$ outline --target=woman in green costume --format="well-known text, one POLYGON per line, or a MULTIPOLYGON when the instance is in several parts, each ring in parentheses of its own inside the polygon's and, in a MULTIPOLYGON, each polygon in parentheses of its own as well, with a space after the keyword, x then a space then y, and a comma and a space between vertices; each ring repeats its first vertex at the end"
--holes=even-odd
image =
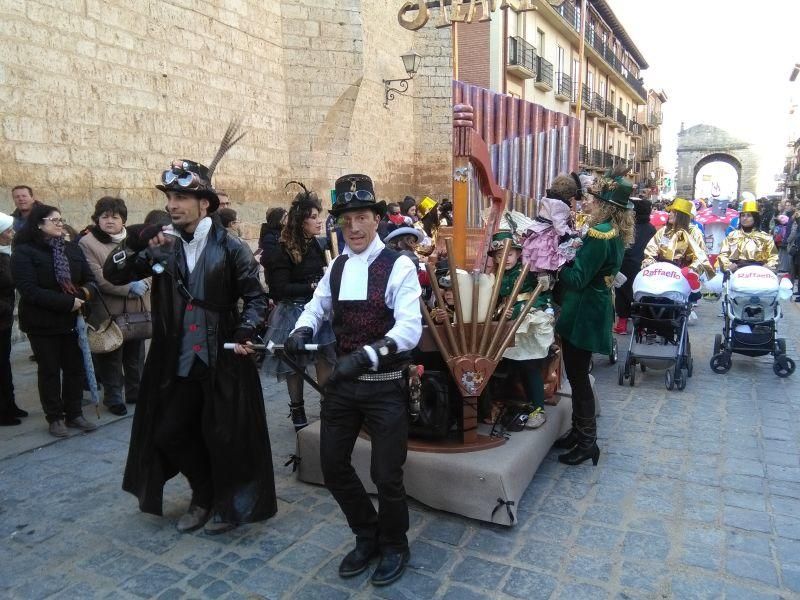
POLYGON ((588 213, 588 231, 573 263, 564 267, 559 274, 561 312, 555 329, 561 337, 565 370, 572 389, 572 429, 558 440, 553 446, 571 450, 558 458, 561 463, 576 465, 590 459, 596 466, 599 456, 595 410, 595 401, 589 378, 589 367, 592 353, 610 354, 612 341, 611 328, 614 316, 611 291, 615 277, 621 266, 625 247, 633 242, 634 226, 630 196, 633 184, 619 173, 609 173, 590 194, 584 197, 584 212, 588 213))

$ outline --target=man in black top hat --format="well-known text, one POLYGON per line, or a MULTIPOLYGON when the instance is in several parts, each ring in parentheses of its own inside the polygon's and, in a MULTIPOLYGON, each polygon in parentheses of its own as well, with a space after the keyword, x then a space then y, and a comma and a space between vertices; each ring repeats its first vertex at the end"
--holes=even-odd
POLYGON ((366 570, 372 557, 380 553, 380 561, 370 580, 375 586, 388 585, 401 576, 409 559, 407 532, 409 522, 402 467, 406 459, 408 427, 408 399, 406 371, 410 360, 410 352, 417 344, 421 335, 420 290, 415 267, 408 257, 386 247, 377 235, 378 224, 386 208, 384 202, 376 202, 371 179, 364 175, 347 175, 335 181, 336 201, 331 212, 337 219, 346 243, 345 249, 326 272, 284 347, 290 354, 302 351, 324 318, 332 317, 338 362, 326 386, 321 413, 321 462, 325 483, 341 507, 356 538, 356 547, 344 559, 339 568, 340 577, 352 577, 366 570), (351 454, 362 425, 370 437, 372 446, 371 477, 378 490, 379 508, 376 512, 351 463, 351 454))
POLYGON ((233 139, 230 130, 210 167, 188 160, 175 160, 163 174, 158 189, 164 192, 171 225, 136 225, 129 227, 126 240, 111 254, 104 266, 104 277, 116 286, 153 275, 153 339, 144 369, 122 488, 138 497, 141 511, 162 515, 163 484, 179 472, 187 477, 193 493, 189 509, 177 522, 178 531, 187 532, 204 527, 207 534, 220 534, 240 524, 270 518, 277 510, 271 454, 259 375, 248 343, 262 323, 267 301, 259 280, 257 264, 248 246, 226 232, 215 215, 220 200, 211 182, 214 167, 233 139), (223 349, 223 342, 236 342, 234 353, 223 349), (236 305, 243 300, 241 313, 236 305))

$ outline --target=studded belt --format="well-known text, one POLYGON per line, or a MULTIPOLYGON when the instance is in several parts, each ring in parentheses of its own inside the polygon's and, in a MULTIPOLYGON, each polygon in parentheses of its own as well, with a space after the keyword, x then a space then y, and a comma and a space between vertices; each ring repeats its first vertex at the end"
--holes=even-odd
POLYGON ((377 382, 397 380, 403 378, 403 371, 387 371, 389 372, 371 373, 363 374, 357 377, 357 381, 370 382, 377 382))

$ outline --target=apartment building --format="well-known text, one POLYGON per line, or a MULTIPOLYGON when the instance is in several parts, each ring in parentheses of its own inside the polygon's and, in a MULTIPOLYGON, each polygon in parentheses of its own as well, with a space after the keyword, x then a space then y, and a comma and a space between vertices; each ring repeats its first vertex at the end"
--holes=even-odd
POLYGON ((637 119, 641 126, 642 132, 642 143, 637 158, 639 162, 641 188, 649 191, 651 195, 656 195, 665 187, 664 172, 660 161, 661 141, 662 105, 667 102, 666 93, 662 90, 657 92, 653 90, 648 90, 646 104, 639 106, 637 119))
POLYGON ((633 180, 641 184, 649 177, 655 145, 647 141, 660 134, 647 123, 649 114, 657 115, 660 124, 660 103, 653 102, 657 109, 649 110, 650 95, 643 85, 641 72, 649 66, 606 0, 587 0, 587 15, 581 15, 581 0, 564 0, 558 7, 544 0, 536 2, 536 10, 521 12, 504 10, 489 22, 476 22, 459 28, 459 79, 534 102, 552 110, 576 116, 579 94, 581 103, 580 120, 581 124, 579 162, 582 167, 600 173, 622 162, 631 164, 633 180), (580 36, 581 18, 585 18, 583 74, 581 79, 580 36))

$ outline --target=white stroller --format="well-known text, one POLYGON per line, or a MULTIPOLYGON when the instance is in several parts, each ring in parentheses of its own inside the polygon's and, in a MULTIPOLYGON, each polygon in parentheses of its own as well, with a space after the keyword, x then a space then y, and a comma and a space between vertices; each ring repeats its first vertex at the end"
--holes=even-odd
POLYGON ((723 289, 724 333, 716 335, 710 366, 715 373, 723 374, 729 371, 732 365, 732 353, 755 357, 771 354, 774 358, 773 371, 778 377, 788 377, 795 371, 795 362, 787 356, 785 339, 777 337, 777 322, 782 316, 780 301, 791 297, 791 288, 785 284, 770 270, 762 266, 754 265, 737 269, 733 274, 726 273, 723 289))
POLYGON ((689 300, 691 288, 678 267, 670 263, 656 263, 641 270, 634 281, 633 286, 634 301, 631 305, 631 316, 633 323, 633 331, 626 360, 618 366, 618 384, 623 385, 626 378, 633 387, 637 364, 643 373, 648 367, 665 368, 665 384, 667 389, 683 390, 693 371, 693 362, 688 334, 688 323, 691 307, 689 300))

